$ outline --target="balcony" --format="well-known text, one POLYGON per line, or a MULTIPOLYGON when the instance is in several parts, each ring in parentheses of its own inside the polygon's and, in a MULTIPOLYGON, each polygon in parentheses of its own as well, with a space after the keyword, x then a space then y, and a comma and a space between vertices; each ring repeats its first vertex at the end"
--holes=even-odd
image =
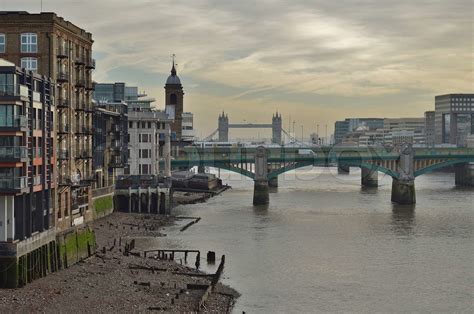
POLYGON ((85 109, 85 104, 80 102, 76 103, 74 110, 75 108, 75 111, 84 111, 85 109))
POLYGON ((95 89, 92 81, 87 81, 85 85, 86 90, 90 91, 95 89))
POLYGON ((60 108, 68 108, 69 106, 69 101, 70 100, 61 98, 58 100, 57 107, 60 108))
POLYGON ((41 183, 41 176, 35 176, 31 179, 34 179, 32 180, 33 182, 33 186, 40 185, 41 183))
POLYGON ((64 175, 63 176, 59 175, 58 182, 59 186, 70 186, 74 188, 86 187, 91 185, 91 181, 93 181, 93 179, 87 178, 82 178, 73 176, 73 177, 68 176, 64 175))
POLYGON ((59 124, 57 132, 59 134, 68 134, 70 130, 69 131, 69 126, 67 124, 63 123, 61 124, 59 124))
POLYGON ((86 104, 85 108, 85 112, 89 113, 93 113, 95 110, 93 105, 91 104, 86 104))
POLYGON ((78 88, 84 88, 85 86, 85 80, 80 78, 78 78, 75 83, 75 86, 78 88))
POLYGON ((67 59, 69 56, 68 49, 65 47, 62 46, 58 47, 56 55, 57 55, 57 58, 62 59, 67 59))
POLYGON ((28 187, 28 177, 0 177, 0 192, 7 193, 16 193, 21 192, 28 187))
POLYGON ((96 63, 95 59, 90 58, 90 59, 87 60, 86 64, 86 68, 89 69, 95 69, 96 65, 96 63))
POLYGON ((114 168, 123 168, 125 165, 123 161, 122 162, 121 158, 115 158, 111 160, 110 159, 109 166, 109 167, 114 168))
POLYGON ((79 151, 78 153, 75 157, 75 159, 92 159, 92 153, 88 150, 77 150, 79 151))
POLYGON ((4 147, 0 147, 0 161, 21 162, 23 162, 27 160, 27 147, 15 146, 2 146, 4 147))
POLYGON ((85 65, 85 60, 83 56, 78 56, 77 58, 76 56, 74 63, 77 65, 82 66, 80 65, 85 65))
POLYGON ((60 149, 58 152, 57 159, 60 160, 68 160, 69 158, 69 151, 66 149, 60 149))
POLYGON ((69 81, 69 73, 66 71, 59 71, 57 74, 57 75, 56 79, 58 83, 64 83, 69 81))
POLYGON ((14 117, 12 116, 4 116, 0 118, 0 131, 19 131, 26 130, 26 129, 28 125, 26 116, 21 116, 15 115, 14 117))
POLYGON ((26 99, 29 97, 29 91, 27 86, 18 84, 3 84, 5 85, 0 85, 0 97, 22 97, 26 99))
POLYGON ((84 127, 84 126, 82 127, 78 127, 78 130, 77 128, 76 134, 85 135, 92 135, 93 133, 93 129, 88 127, 84 127))

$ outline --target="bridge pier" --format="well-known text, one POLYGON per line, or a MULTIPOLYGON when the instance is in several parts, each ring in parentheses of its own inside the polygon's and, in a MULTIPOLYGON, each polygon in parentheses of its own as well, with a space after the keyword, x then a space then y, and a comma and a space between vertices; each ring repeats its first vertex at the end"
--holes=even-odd
POLYGON ((368 169, 363 167, 361 169, 361 185, 365 187, 378 187, 378 171, 372 169, 368 169))
POLYGON ((399 167, 400 177, 392 177, 392 188, 391 201, 398 204, 406 205, 416 204, 415 184, 414 165, 414 151, 411 143, 404 143, 398 147, 399 155, 400 153, 399 167))
POLYGON ((338 163, 337 170, 338 170, 338 174, 349 174, 350 172, 350 166, 341 164, 338 163))
POLYGON ((398 204, 403 205, 408 205, 415 204, 416 202, 415 183, 415 179, 407 180, 392 178, 392 186, 391 201, 398 204))
POLYGON ((254 184, 253 205, 265 205, 269 204, 269 184, 267 180, 256 180, 255 179, 254 184))
POLYGON ((269 204, 269 190, 268 173, 267 152, 265 147, 260 146, 256 148, 255 157, 255 169, 254 186, 253 205, 265 205, 269 204))
POLYGON ((269 178, 268 183, 269 187, 276 188, 278 187, 278 177, 274 177, 270 179, 269 178))
POLYGON ((455 166, 455 185, 458 186, 474 186, 474 163, 464 163, 456 165, 455 166))

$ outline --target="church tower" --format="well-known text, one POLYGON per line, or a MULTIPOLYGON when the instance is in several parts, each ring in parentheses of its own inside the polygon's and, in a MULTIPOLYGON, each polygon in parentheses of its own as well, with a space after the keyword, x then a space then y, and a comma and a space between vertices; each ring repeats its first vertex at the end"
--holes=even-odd
POLYGON ((177 141, 181 140, 182 134, 182 124, 183 102, 184 94, 182 85, 176 71, 174 57, 173 55, 173 65, 172 63, 171 75, 167 79, 165 87, 165 110, 168 114, 170 118, 174 119, 174 121, 171 125, 171 132, 176 134, 176 139, 177 141))

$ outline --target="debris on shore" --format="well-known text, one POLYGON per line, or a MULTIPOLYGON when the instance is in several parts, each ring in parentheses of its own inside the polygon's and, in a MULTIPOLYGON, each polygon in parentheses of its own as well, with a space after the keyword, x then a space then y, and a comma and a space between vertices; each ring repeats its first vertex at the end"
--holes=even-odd
POLYGON ((154 311, 177 312, 200 312, 226 313, 231 311, 234 300, 239 295, 236 291, 220 283, 214 282, 216 275, 205 275, 197 270, 166 259, 144 257, 140 251, 132 248, 131 244, 135 237, 155 237, 166 236, 160 232, 160 227, 174 223, 173 217, 144 214, 115 213, 92 222, 96 234, 97 248, 96 255, 69 268, 49 275, 19 289, 0 290, 0 312, 81 312, 85 311, 102 312, 141 312, 154 311))

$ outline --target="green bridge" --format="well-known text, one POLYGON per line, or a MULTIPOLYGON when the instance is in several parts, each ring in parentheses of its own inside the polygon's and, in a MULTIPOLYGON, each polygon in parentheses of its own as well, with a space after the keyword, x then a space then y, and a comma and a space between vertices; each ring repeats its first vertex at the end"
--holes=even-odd
POLYGON ((385 148, 363 147, 324 147, 320 148, 310 147, 244 147, 208 148, 186 147, 180 152, 179 157, 171 158, 171 168, 190 168, 196 166, 201 170, 205 167, 212 167, 232 171, 248 177, 254 180, 254 204, 268 204, 268 186, 278 186, 278 176, 288 171, 307 166, 338 166, 339 172, 348 172, 350 167, 358 167, 362 168, 361 184, 365 186, 377 187, 378 183, 378 171, 393 177, 392 192, 392 201, 401 204, 412 204, 416 202, 414 181, 417 176, 450 166, 455 166, 456 178, 456 185, 474 186, 474 166, 469 163, 474 163, 474 148, 413 148, 409 145, 403 145, 399 147, 385 148))

